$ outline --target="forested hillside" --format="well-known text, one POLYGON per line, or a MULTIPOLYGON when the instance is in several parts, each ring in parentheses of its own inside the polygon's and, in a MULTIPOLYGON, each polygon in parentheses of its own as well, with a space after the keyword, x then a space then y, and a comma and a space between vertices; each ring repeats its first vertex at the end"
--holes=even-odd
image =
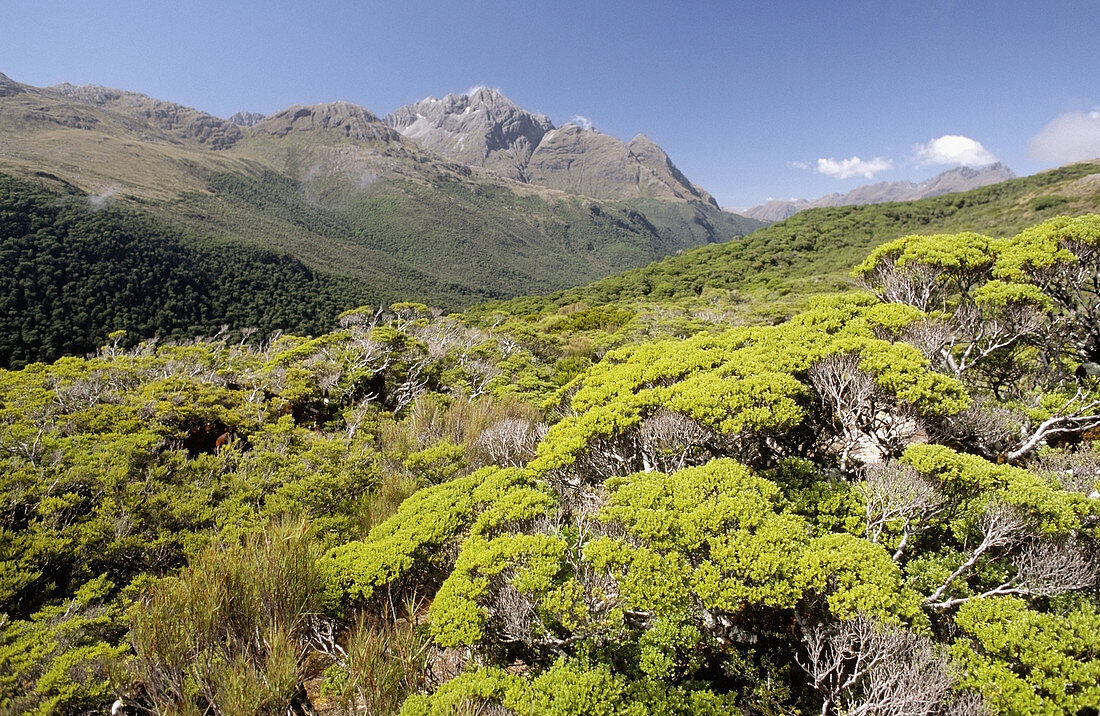
MULTIPOLYGON (((341 314, 338 329, 312 338, 278 335, 253 343, 219 337, 160 345, 113 336, 92 356, 0 372, 0 604, 0 710, 27 713, 98 713, 117 700, 128 713, 675 714, 1088 714, 1100 704, 1100 249, 1100 214, 981 234, 945 226, 946 234, 877 235, 852 265, 859 291, 815 296, 793 318, 749 326, 714 284, 635 299, 601 303, 597 287, 556 304, 533 299, 451 317, 416 303, 361 308, 341 314)), ((1054 210, 1050 200, 1028 200, 1034 215, 1054 210)), ((705 269, 716 282, 723 264, 705 269)))
MULTIPOLYGON (((628 207, 605 208, 574 198, 562 202, 554 212, 547 211, 534 223, 558 229, 528 229, 556 235, 551 246, 517 240, 515 230, 521 207, 507 207, 511 193, 477 195, 465 188, 418 190, 418 202, 398 201, 384 190, 346 211, 360 218, 318 208, 302 197, 301 186, 284 177, 267 173, 260 181, 228 174, 212 178, 213 193, 191 195, 169 208, 116 203, 97 206, 87 195, 73 189, 62 192, 0 173, 0 366, 18 367, 30 362, 92 352, 114 330, 125 330, 132 341, 145 338, 176 339, 215 334, 225 326, 235 335, 283 330, 306 334, 320 334, 342 310, 368 302, 390 303, 411 296, 454 311, 478 300, 554 288, 567 279, 589 278, 652 258, 653 247, 637 237, 643 234, 675 248, 670 229, 656 229, 642 214, 628 207), (498 224, 477 228, 494 205, 498 224), (508 248, 498 261, 491 258, 501 245, 508 248), (481 208, 462 207, 469 200, 479 201, 481 208), (466 235, 480 236, 476 247, 466 235), (373 226, 368 236, 358 227, 373 226)), ((655 206, 666 226, 697 226, 692 209, 683 204, 684 217, 674 215, 679 208, 655 206)), ((706 238, 683 230, 691 245, 706 238)))
POLYGON ((130 336, 180 340, 214 334, 229 325, 239 337, 243 327, 266 334, 279 330, 319 334, 350 300, 366 300, 369 294, 350 280, 315 273, 299 261, 284 254, 223 241, 193 239, 176 228, 139 211, 117 206, 94 208, 80 192, 61 194, 0 174, 0 366, 19 367, 31 362, 93 352, 115 330, 124 330, 130 336))

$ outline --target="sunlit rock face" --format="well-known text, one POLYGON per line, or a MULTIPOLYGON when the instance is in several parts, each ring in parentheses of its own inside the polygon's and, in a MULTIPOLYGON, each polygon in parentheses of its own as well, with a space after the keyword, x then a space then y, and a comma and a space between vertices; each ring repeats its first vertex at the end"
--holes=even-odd
POLYGON ((518 106, 498 91, 486 88, 479 88, 467 95, 450 94, 441 99, 430 98, 402 107, 385 118, 386 124, 425 147, 455 161, 488 169, 514 180, 604 199, 629 199, 643 197, 700 200, 715 205, 710 195, 693 184, 676 168, 663 150, 647 137, 639 134, 629 144, 584 125, 569 123, 556 128, 546 116, 529 112, 518 106))

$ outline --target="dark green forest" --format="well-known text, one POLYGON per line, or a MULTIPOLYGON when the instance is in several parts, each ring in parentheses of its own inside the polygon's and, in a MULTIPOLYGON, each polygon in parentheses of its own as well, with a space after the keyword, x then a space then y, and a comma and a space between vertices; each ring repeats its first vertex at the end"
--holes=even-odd
POLYGON ((70 282, 15 282, 63 306, 7 320, 46 347, 85 339, 93 354, 0 371, 0 711, 19 713, 103 713, 116 702, 128 713, 197 714, 953 714, 1092 714, 1100 695, 1100 215, 1063 216, 1076 202, 1034 201, 1041 178, 1032 183, 918 203, 811 213, 734 242, 709 247, 565 294, 478 306, 457 315, 409 301, 349 309, 325 330, 308 328, 334 310, 325 283, 289 259, 242 260, 123 211, 89 211, 78 195, 61 198, 10 181, 4 235, 4 274, 87 275, 134 312, 131 324, 60 291, 70 282), (280 269, 288 300, 234 304, 259 332, 246 338, 204 328, 254 270, 269 282, 280 269), (161 293, 144 305, 88 254, 100 230, 120 263, 161 293), (820 260, 822 281, 812 282, 811 256, 850 236, 844 255, 820 260), (165 327, 139 319, 138 305, 179 307, 165 327), (1009 217, 982 225, 982 213, 1002 199, 1017 207, 1009 217), (790 297, 791 314, 754 303, 768 294, 790 297), (69 310, 84 317, 63 332, 45 322, 69 310), (308 330, 275 333, 281 310, 308 330), (294 303, 312 286, 316 304, 294 303), (181 269, 159 274, 162 257, 181 269))
POLYGON ((115 205, 96 208, 79 192, 63 195, 40 188, 31 183, 0 175, 0 366, 19 367, 31 362, 94 352, 113 331, 124 331, 133 338, 189 339, 199 335, 214 335, 227 325, 237 335, 246 328, 266 334, 280 329, 305 334, 321 332, 341 310, 366 294, 351 281, 318 274, 288 255, 225 241, 197 240, 137 210, 115 205))

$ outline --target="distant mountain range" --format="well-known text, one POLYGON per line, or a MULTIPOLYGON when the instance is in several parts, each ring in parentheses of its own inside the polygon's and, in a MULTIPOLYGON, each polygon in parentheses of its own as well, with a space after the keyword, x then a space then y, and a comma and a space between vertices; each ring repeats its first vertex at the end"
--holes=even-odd
MULTIPOLYGON (((641 135, 628 143, 573 124, 556 127, 491 90, 421 102, 398 110, 385 119, 347 101, 291 107, 267 116, 242 111, 227 119, 137 93, 96 86, 31 87, 0 74, 0 175, 10 176, 9 202, 22 202, 4 228, 20 252, 0 255, 0 277, 16 275, 3 261, 19 258, 24 268, 45 260, 52 276, 80 276, 72 260, 105 273, 120 262, 94 241, 95 232, 129 237, 128 259, 146 276, 161 276, 163 250, 194 267, 194 279, 155 321, 135 309, 109 327, 94 317, 71 328, 95 347, 110 328, 134 328, 148 334, 188 335, 231 325, 314 333, 328 328, 340 309, 412 299, 454 311, 488 299, 554 291, 639 266, 693 247, 747 234, 765 223, 720 210, 710 195, 687 180, 658 146, 641 135), (73 248, 71 226, 81 225, 80 258, 60 259, 23 230, 45 220, 57 241, 73 248), (231 320, 218 313, 241 303, 251 306, 231 320), (217 279, 232 254, 235 278, 217 279), (277 264, 278 272, 255 273, 277 264)), ((129 280, 112 274, 83 285, 59 285, 55 301, 94 304, 101 299, 93 285, 122 286, 129 280)), ((62 308, 34 307, 35 273, 19 278, 30 287, 8 310, 47 321, 62 308)), ((29 359, 49 358, 77 348, 47 340, 29 359)))
POLYGON ((1015 174, 1004 164, 999 162, 978 168, 962 166, 943 172, 927 180, 917 183, 908 181, 882 182, 858 187, 844 194, 834 193, 816 199, 773 200, 737 213, 769 223, 780 221, 806 209, 836 206, 863 205, 899 201, 909 201, 969 190, 1015 178, 1015 174))
MULTIPOLYGON (((210 182, 224 174, 254 182, 272 173, 297 185, 298 196, 317 209, 352 219, 351 235, 370 233, 378 246, 403 242, 394 236, 413 227, 386 227, 374 210, 371 222, 347 213, 377 193, 389 193, 388 214, 438 214, 429 224, 432 232, 448 231, 427 253, 394 245, 389 260, 401 256, 413 273, 428 271, 443 257, 469 263, 470 256, 457 256, 458 247, 483 244, 484 283, 469 285, 463 294, 500 295, 521 286, 551 288, 640 264, 689 247, 746 234, 763 223, 721 211, 712 197, 687 179, 656 144, 641 134, 629 143, 571 124, 556 129, 546 117, 523 110, 494 89, 425 100, 395 111, 383 120, 363 107, 344 102, 291 107, 268 116, 242 111, 227 119, 137 93, 96 86, 31 87, 0 76, 0 170, 18 176, 52 176, 95 197, 108 192, 115 200, 156 199, 162 209, 198 228, 288 251, 322 271, 338 268, 318 258, 335 247, 277 245, 254 224, 230 227, 216 211, 203 218, 192 211, 174 211, 197 196, 226 198, 210 182), (474 209, 471 202, 459 202, 471 212, 459 226, 436 212, 440 183, 475 198, 496 195, 506 198, 474 209), (593 223, 621 236, 572 242, 590 233, 593 223), (530 277, 513 287, 493 285, 500 276, 518 273, 530 277), (485 243, 485 224, 501 229, 501 245, 485 243), (534 195, 542 201, 516 215, 515 202, 529 203, 534 195), (537 270, 518 254, 540 255, 537 270), (561 269, 554 268, 550 256, 559 256, 561 269)), ((356 257, 345 254, 339 272, 355 272, 356 257)))

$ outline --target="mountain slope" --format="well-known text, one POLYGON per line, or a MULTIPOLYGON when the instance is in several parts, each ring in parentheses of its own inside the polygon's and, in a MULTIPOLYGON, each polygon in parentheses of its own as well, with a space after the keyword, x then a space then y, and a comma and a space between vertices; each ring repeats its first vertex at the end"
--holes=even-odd
POLYGON ((806 209, 834 206, 861 205, 899 201, 909 201, 969 190, 1015 178, 1015 174, 1005 164, 997 162, 977 169, 965 166, 956 167, 919 183, 907 181, 884 182, 858 187, 844 194, 834 193, 815 199, 773 200, 738 213, 767 222, 780 221, 806 209))
POLYGON ((120 206, 94 207, 82 193, 50 191, 32 182, 0 175, 0 330, 0 367, 14 367, 67 354, 85 354, 106 343, 110 331, 126 330, 128 341, 148 336, 186 340, 219 332, 223 326, 257 329, 264 335, 276 330, 315 334, 327 329, 348 300, 367 293, 353 282, 317 274, 287 255, 234 243, 190 240, 180 230, 143 212, 120 206))
POLYGON ((1010 236, 1027 227, 1057 215, 1077 215, 1100 212, 1100 162, 1085 162, 964 192, 914 201, 811 209, 732 241, 697 248, 641 268, 547 296, 523 298, 476 307, 470 316, 490 315, 494 310, 530 314, 581 304, 594 305, 615 302, 627 305, 656 300, 696 300, 726 309, 733 307, 757 320, 775 320, 801 308, 811 295, 853 288, 848 272, 877 245, 904 235, 973 231, 996 236, 1010 236))

